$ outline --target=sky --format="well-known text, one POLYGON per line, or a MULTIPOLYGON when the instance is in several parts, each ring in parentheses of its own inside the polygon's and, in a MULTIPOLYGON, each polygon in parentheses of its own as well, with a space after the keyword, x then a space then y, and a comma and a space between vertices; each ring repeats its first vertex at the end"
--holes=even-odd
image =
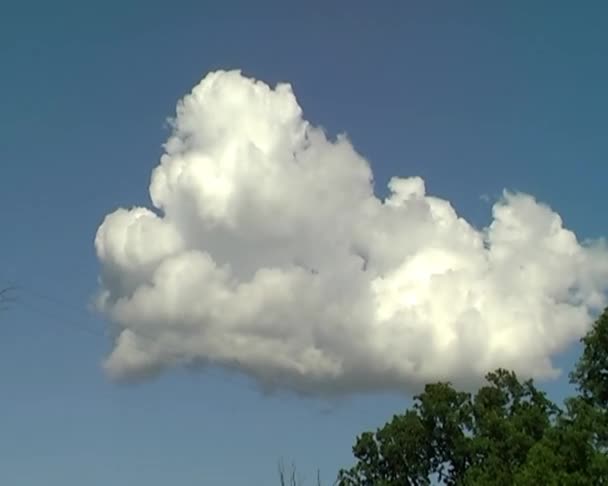
POLYGON ((504 363, 536 378, 556 401, 571 393, 566 374, 579 353, 577 341, 605 296, 608 280, 605 238, 608 219, 602 209, 608 162, 606 5, 602 2, 534 2, 435 4, 427 2, 342 2, 290 5, 277 2, 101 2, 97 5, 63 1, 6 3, 0 15, 0 146, 2 150, 0 283, 14 284, 16 301, 0 315, 0 478, 10 485, 275 485, 277 460, 294 461, 310 484, 317 468, 328 482, 352 462, 351 448, 358 433, 378 427, 411 404, 411 395, 430 377, 446 377, 472 387, 487 367, 504 363))

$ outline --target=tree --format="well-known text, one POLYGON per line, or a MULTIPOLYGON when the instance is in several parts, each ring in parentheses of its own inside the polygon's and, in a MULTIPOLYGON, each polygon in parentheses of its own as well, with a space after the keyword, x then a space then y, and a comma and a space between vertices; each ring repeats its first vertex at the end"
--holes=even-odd
POLYGON ((520 382, 515 373, 501 369, 487 375, 487 383, 473 395, 455 390, 449 382, 426 385, 423 393, 417 396, 411 409, 400 415, 375 432, 366 432, 357 438, 353 451, 357 463, 352 468, 340 471, 337 483, 342 486, 423 486, 436 482, 447 485, 477 486, 486 485, 608 485, 608 308, 597 320, 582 341, 584 349, 570 380, 577 385, 579 395, 566 400, 563 409, 554 404, 534 384, 532 380, 520 382))
POLYGON ((597 437, 598 421, 597 410, 586 401, 577 396, 566 401, 566 412, 560 415, 554 426, 550 428, 544 436, 530 451, 526 462, 518 472, 514 484, 530 486, 540 484, 551 486, 573 485, 580 486, 608 485, 608 464, 605 450, 598 444, 597 437))
POLYGON ((603 313, 595 322, 591 330, 581 340, 584 346, 582 354, 574 370, 570 376, 572 383, 576 384, 579 392, 585 400, 605 410, 608 405, 608 307, 603 313))
POLYGON ((427 385, 421 395, 416 396, 413 408, 398 416, 374 434, 369 432, 359 437, 353 450, 358 462, 352 469, 340 472, 339 481, 342 486, 371 486, 430 485, 432 476, 445 485, 476 484, 511 485, 518 467, 525 462, 528 451, 542 438, 558 409, 529 381, 521 384, 514 373, 500 369, 487 376, 487 385, 480 389, 474 397, 467 393, 457 391, 448 383, 427 385))

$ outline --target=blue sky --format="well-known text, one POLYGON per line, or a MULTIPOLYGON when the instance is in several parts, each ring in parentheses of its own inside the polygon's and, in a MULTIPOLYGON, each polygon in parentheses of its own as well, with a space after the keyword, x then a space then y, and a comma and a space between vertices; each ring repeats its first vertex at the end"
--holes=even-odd
MULTIPOLYGON (((504 188, 526 191, 551 205, 580 239, 605 237, 608 219, 602 210, 608 171, 608 112, 605 20, 608 10, 603 2, 533 2, 437 4, 426 2, 339 2, 286 6, 282 3, 218 2, 100 2, 96 5, 62 1, 4 5, 0 11, 1 107, 0 135, 3 175, 0 179, 2 222, 0 278, 19 286, 17 303, 0 317, 0 478, 8 485, 199 485, 276 484, 276 460, 296 461, 301 471, 311 477, 318 466, 326 479, 351 462, 351 447, 358 432, 379 426, 409 404, 407 397, 391 393, 359 396, 331 404, 286 393, 264 396, 249 379, 216 369, 202 372, 170 371, 155 380, 132 386, 112 384, 99 367, 111 344, 103 338, 104 322, 86 310, 96 288, 99 270, 92 239, 104 216, 119 206, 148 205, 147 184, 168 133, 165 119, 174 113, 176 102, 210 70, 236 68, 274 85, 278 80, 291 82, 306 118, 325 127, 331 135, 346 131, 357 150, 371 162, 380 194, 392 175, 422 175, 430 193, 446 198, 468 220, 483 227, 490 219, 490 206, 481 196, 497 197, 504 188)), ((546 385, 552 396, 560 399, 567 391, 567 379, 546 385)), ((567 369, 576 355, 576 346, 558 360, 567 369)))

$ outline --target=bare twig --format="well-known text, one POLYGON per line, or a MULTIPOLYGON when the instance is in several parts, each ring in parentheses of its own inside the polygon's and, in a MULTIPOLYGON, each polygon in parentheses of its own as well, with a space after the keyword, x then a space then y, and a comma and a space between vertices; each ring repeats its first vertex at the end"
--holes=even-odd
POLYGON ((10 304, 16 302, 16 296, 14 295, 15 287, 11 286, 0 289, 0 311, 8 310, 10 304))
MULTIPOLYGON (((292 463, 288 471, 286 468, 284 462, 280 459, 278 466, 278 470, 280 486, 304 486, 304 481, 301 476, 298 475, 296 466, 292 463)), ((321 486, 321 479, 320 470, 317 470, 316 479, 316 486, 321 486)))

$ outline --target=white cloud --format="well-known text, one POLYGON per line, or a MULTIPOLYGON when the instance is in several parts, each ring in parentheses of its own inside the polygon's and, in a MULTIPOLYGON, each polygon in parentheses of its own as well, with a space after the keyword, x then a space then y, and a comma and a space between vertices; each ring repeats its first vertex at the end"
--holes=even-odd
POLYGON ((604 306, 608 277, 608 250, 599 243, 582 245, 554 211, 527 195, 507 193, 493 207, 493 221, 487 229, 477 229, 458 216, 448 201, 427 195, 422 178, 392 178, 389 197, 382 201, 373 194, 371 167, 343 136, 331 142, 321 130, 307 123, 289 85, 283 83, 272 89, 235 71, 210 73, 179 104, 165 152, 153 173, 149 190, 156 212, 143 208, 121 209, 107 216, 97 233, 95 245, 102 266, 100 307, 119 331, 104 368, 119 380, 140 377, 179 364, 210 363, 243 371, 263 384, 314 393, 341 393, 374 389, 409 389, 429 380, 446 379, 468 384, 498 365, 538 378, 556 374, 550 358, 584 333, 596 308, 604 306))

